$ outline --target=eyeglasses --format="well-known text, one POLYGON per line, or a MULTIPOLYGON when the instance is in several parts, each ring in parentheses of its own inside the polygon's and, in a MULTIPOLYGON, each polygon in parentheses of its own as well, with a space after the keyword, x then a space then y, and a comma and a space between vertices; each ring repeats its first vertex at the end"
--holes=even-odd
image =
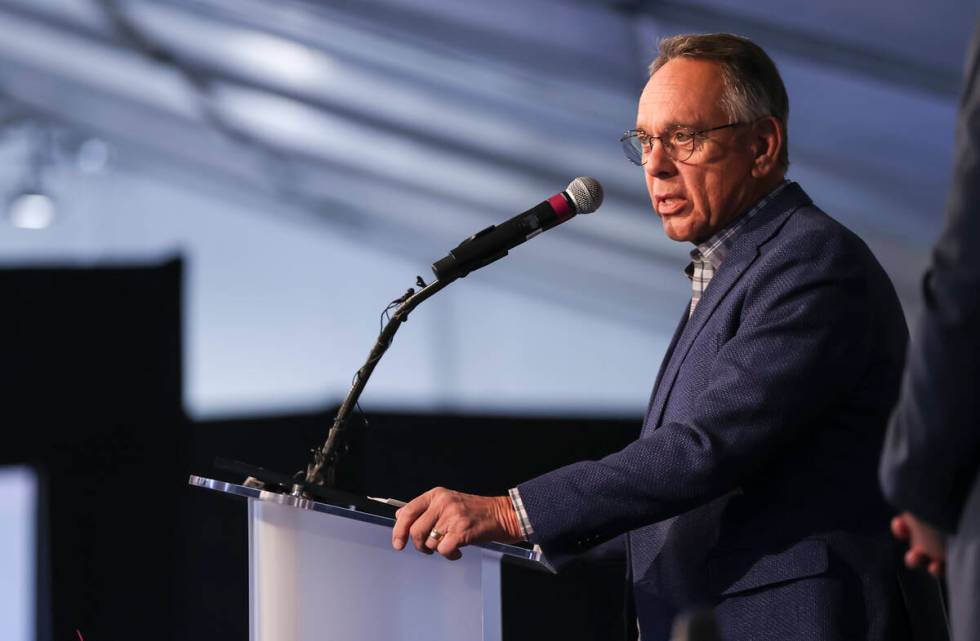
POLYGON ((652 136, 640 130, 627 130, 620 139, 626 157, 635 165, 642 166, 646 161, 646 155, 652 151, 654 141, 659 140, 668 156, 675 161, 682 162, 689 160, 700 147, 708 132, 734 127, 744 124, 739 121, 712 128, 699 130, 683 126, 676 126, 669 129, 660 136, 652 136))

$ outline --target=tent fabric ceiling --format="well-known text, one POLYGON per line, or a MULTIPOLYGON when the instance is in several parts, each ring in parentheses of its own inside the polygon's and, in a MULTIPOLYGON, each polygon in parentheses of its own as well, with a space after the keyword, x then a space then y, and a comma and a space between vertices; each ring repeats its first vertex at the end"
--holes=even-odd
POLYGON ((615 139, 632 122, 636 99, 658 38, 674 32, 713 29, 739 30, 770 49, 785 75, 791 98, 791 171, 829 211, 856 229, 883 258, 910 310, 916 303, 916 283, 939 223, 949 165, 953 117, 961 60, 977 14, 973 1, 832 2, 645 2, 388 0, 319 2, 239 0, 0 0, 0 94, 33 116, 106 138, 137 164, 160 166, 192 183, 205 174, 212 183, 262 199, 289 199, 325 224, 360 228, 364 240, 429 260, 466 236, 554 193, 576 175, 595 175, 608 190, 603 212, 539 242, 525 260, 548 280, 537 284, 504 267, 493 276, 501 287, 527 289, 630 322, 672 325, 672 315, 651 302, 676 290, 661 284, 675 279, 686 249, 665 239, 653 220, 639 174, 622 159, 615 139), (597 287, 589 297, 569 292, 597 287))

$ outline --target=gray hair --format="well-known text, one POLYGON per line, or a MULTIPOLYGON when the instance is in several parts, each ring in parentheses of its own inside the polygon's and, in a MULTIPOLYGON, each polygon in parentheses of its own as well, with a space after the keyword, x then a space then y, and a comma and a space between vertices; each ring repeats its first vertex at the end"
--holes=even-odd
POLYGON ((789 167, 787 127, 789 111, 788 97, 781 77, 775 64, 762 48, 746 38, 726 33, 710 34, 686 34, 669 37, 660 41, 658 57, 648 66, 651 76, 667 62, 676 58, 685 58, 714 61, 721 66, 725 88, 721 105, 732 122, 751 122, 767 116, 773 116, 779 121, 783 140, 779 161, 783 169, 789 167))

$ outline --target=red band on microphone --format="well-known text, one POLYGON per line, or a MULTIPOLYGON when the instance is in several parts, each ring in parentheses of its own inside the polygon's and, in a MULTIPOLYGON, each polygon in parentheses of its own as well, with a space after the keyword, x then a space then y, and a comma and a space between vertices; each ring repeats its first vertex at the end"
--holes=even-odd
POLYGON ((547 200, 560 221, 564 221, 574 215, 574 212, 566 197, 561 193, 554 195, 547 200))

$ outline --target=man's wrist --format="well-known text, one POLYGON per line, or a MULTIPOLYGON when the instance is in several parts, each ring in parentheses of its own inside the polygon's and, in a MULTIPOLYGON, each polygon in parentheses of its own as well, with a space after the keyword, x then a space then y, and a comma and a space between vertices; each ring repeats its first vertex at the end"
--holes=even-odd
POLYGON ((511 502, 507 496, 497 496, 492 498, 492 508, 495 520, 506 534, 506 538, 503 542, 509 542, 518 541, 522 539, 519 523, 516 515, 513 510, 511 502))

